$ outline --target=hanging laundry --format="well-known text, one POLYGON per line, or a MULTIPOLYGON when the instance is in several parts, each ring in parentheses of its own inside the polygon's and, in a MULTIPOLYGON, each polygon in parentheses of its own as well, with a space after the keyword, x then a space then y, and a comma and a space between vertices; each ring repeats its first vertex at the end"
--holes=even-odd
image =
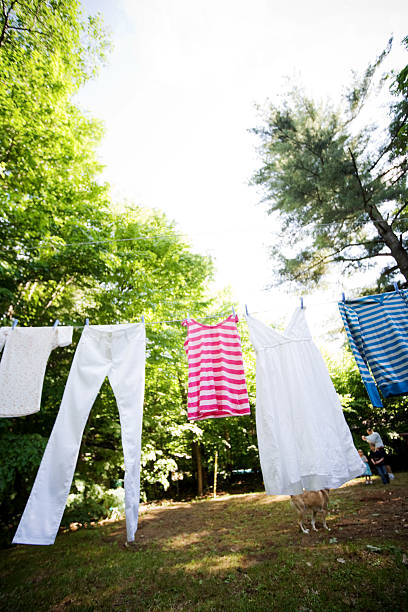
POLYGON ((206 325, 199 323, 193 319, 183 321, 182 325, 187 326, 187 338, 184 344, 188 360, 189 373, 188 378, 188 420, 196 420, 232 416, 240 416, 250 414, 250 409, 244 371, 240 338, 237 328, 238 317, 231 315, 227 319, 215 325, 206 325))
POLYGON ((259 453, 266 493, 295 495, 307 490, 319 490, 325 488, 335 488, 364 472, 364 467, 356 449, 342 411, 341 405, 320 352, 312 341, 303 310, 299 308, 295 311, 285 333, 279 333, 251 316, 246 316, 251 340, 256 352, 256 421, 259 453))
POLYGON ((347 334, 350 345, 365 386, 373 406, 382 407, 382 401, 378 391, 377 386, 384 397, 403 395, 408 393, 408 290, 400 290, 391 292, 357 298, 339 302, 339 309, 347 334))
POLYGON ((63 347, 71 344, 73 327, 14 327, 0 327, 0 350, 3 349, 2 358, 0 364, 0 417, 18 417, 32 414, 40 410, 41 396, 46 367, 51 351, 57 347, 63 347))
POLYGON ((125 508, 128 541, 133 541, 137 529, 140 489, 141 438, 145 369, 145 329, 143 324, 99 325, 85 327, 75 354, 58 414, 25 509, 12 543, 49 545, 54 543, 64 510, 72 481, 84 428, 94 401, 106 376, 109 380, 117 401, 122 429, 122 440, 125 468, 125 508))

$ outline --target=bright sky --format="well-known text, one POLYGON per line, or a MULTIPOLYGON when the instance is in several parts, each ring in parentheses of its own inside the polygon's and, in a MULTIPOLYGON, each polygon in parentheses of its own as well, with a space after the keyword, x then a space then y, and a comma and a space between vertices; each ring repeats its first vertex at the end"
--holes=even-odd
MULTIPOLYGON (((260 202, 260 194, 247 183, 259 163, 255 148, 258 141, 247 131, 259 123, 254 105, 284 94, 289 77, 304 85, 308 93, 317 98, 338 100, 343 87, 349 83, 352 69, 361 72, 384 48, 391 34, 395 37, 394 67, 402 66, 408 59, 398 44, 408 32, 408 3, 404 0, 345 0, 336 3, 325 0, 289 0, 283 3, 272 0, 93 0, 83 0, 84 11, 92 14, 100 12, 111 31, 114 47, 109 64, 93 82, 87 84, 76 99, 82 107, 105 122, 106 134, 100 150, 100 158, 106 166, 104 177, 112 186, 115 200, 126 199, 142 206, 161 209, 190 237, 194 250, 214 256, 217 269, 216 287, 230 285, 240 312, 245 303, 265 321, 280 321, 300 302, 283 286, 272 291, 264 291, 270 281, 273 263, 267 256, 268 235, 274 227, 260 202)), ((326 328, 341 327, 334 302, 349 282, 336 280, 312 296, 304 296, 306 306, 310 305, 309 320, 313 333, 319 340, 326 328)))

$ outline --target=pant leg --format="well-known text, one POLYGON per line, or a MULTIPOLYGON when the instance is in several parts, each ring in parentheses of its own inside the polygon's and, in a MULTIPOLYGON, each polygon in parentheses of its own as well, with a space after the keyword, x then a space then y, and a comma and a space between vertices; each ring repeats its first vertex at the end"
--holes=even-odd
POLYGON ((378 473, 380 476, 383 483, 383 484, 387 484, 389 483, 389 479, 388 474, 386 470, 386 468, 384 464, 382 464, 376 466, 378 473))
POLYGON ((127 534, 128 542, 134 541, 137 528, 140 496, 140 477, 141 443, 144 390, 145 374, 145 330, 143 324, 132 326, 126 333, 113 338, 112 351, 112 368, 109 374, 109 378, 118 406, 120 419, 125 468, 124 484, 125 488, 125 503, 127 534))
POLYGON ((102 344, 85 328, 75 353, 58 414, 45 451, 31 492, 12 543, 37 544, 46 545, 54 543, 64 510, 71 485, 84 429, 89 413, 102 383, 110 367, 110 359, 102 344))

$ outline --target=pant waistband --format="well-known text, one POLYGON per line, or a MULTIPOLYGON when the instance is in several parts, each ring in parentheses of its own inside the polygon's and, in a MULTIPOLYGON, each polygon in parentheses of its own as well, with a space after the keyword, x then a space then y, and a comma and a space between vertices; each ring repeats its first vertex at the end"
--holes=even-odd
POLYGON ((143 323, 138 323, 136 324, 124 324, 102 325, 85 325, 83 331, 83 335, 93 337, 99 339, 124 336, 129 339, 145 333, 145 328, 143 323))

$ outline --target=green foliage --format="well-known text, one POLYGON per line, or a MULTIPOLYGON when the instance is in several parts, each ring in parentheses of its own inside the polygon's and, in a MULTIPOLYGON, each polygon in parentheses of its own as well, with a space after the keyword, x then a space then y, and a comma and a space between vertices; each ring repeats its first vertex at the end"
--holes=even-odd
POLYGON ((362 441, 361 436, 366 434, 367 426, 371 426, 374 430, 379 432, 386 446, 387 451, 400 459, 393 459, 398 462, 396 467, 408 467, 398 463, 406 460, 406 443, 399 434, 408 432, 408 402, 406 397, 387 398, 383 400, 384 407, 372 407, 353 356, 348 348, 343 351, 341 359, 326 358, 332 380, 341 400, 345 417, 351 430, 356 447, 368 451, 368 446, 366 442, 362 441))
MULTIPOLYGON (((82 324, 86 315, 94 323, 138 321, 143 313, 147 320, 173 319, 190 310, 199 316, 211 306, 204 293, 213 273, 210 259, 193 254, 163 215, 132 206, 115 213, 111 208, 108 186, 101 183, 98 175, 100 168, 95 152, 102 134, 101 124, 81 113, 72 102, 72 96, 85 81, 96 73, 109 45, 97 17, 83 23, 77 1, 55 0, 49 2, 4 2, 0 25, 0 237, 3 248, 0 255, 0 314, 5 325, 13 315, 24 325, 48 325, 57 318, 64 324, 82 324)), ((149 329, 143 461, 142 487, 156 485, 166 488, 170 472, 176 470, 175 454, 186 454, 188 443, 182 436, 191 434, 185 424, 185 356, 183 352, 184 331, 179 324, 149 329), (170 442, 167 427, 174 432, 170 442)), ((53 351, 48 364, 43 390, 41 412, 27 418, 9 420, 2 432, 0 445, 3 461, 3 484, 0 488, 0 503, 9 505, 8 523, 15 523, 23 508, 59 407, 73 354, 81 332, 75 330, 73 346, 53 351), (16 463, 10 440, 19 440, 21 461, 16 463)), ((73 489, 75 497, 70 506, 71 518, 82 504, 84 514, 94 518, 106 509, 94 485, 109 491, 123 475, 120 423, 116 403, 109 385, 104 383, 84 433, 73 489), (84 491, 75 491, 79 482, 87 484, 84 491)))
POLYGON ((2 542, 4 533, 16 526, 16 516, 22 513, 42 456, 46 446, 47 440, 38 433, 33 433, 22 436, 11 432, 11 422, 4 418, 0 424, 0 534, 0 545, 2 542))
POLYGON ((122 487, 107 490, 101 486, 96 484, 90 484, 77 480, 73 487, 77 492, 69 495, 62 520, 62 525, 67 527, 72 523, 89 524, 97 521, 101 518, 118 518, 124 514, 125 506, 125 493, 122 487))
POLYGON ((110 234, 105 222, 105 212, 109 202, 107 186, 98 184, 96 175, 100 168, 95 155, 95 148, 102 134, 100 123, 80 113, 70 100, 80 85, 96 71, 105 54, 108 43, 97 19, 82 23, 77 0, 55 0, 51 2, 32 0, 24 2, 3 2, 3 12, 0 19, 0 155, 0 237, 3 247, 0 259, 1 288, 0 297, 0 312, 17 315, 22 322, 29 323, 32 310, 38 320, 40 302, 41 322, 49 321, 53 314, 49 312, 52 306, 61 308, 61 294, 65 293, 65 302, 68 308, 67 289, 71 284, 88 287, 94 274, 98 275, 104 267, 103 254, 86 246, 74 253, 64 247, 65 243, 93 240, 110 234))
MULTIPOLYGON (((379 279, 379 286, 387 286, 398 271, 408 280, 408 262, 406 232, 408 225, 406 218, 401 218, 408 201, 407 181, 408 157, 401 147, 396 155, 394 134, 397 129, 393 122, 397 120, 399 133, 406 129, 407 115, 400 105, 391 105, 390 112, 391 119, 390 126, 365 124, 361 127, 361 114, 375 88, 377 72, 391 48, 391 41, 388 47, 360 79, 356 77, 340 108, 314 102, 298 89, 291 90, 280 105, 270 104, 262 113, 263 125, 252 131, 260 137, 261 168, 254 175, 252 183, 262 188, 269 214, 278 213, 283 223, 283 235, 272 245, 271 254, 279 263, 278 276, 303 285, 315 285, 334 263, 340 270, 350 272, 361 270, 384 261, 386 265, 379 279), (286 237, 291 234, 290 246, 286 237)), ((384 86, 386 79, 382 77, 379 85, 384 86)))
MULTIPOLYGON (((147 322, 178 319, 189 311, 199 317, 214 309, 205 294, 212 275, 212 261, 191 252, 190 247, 178 236, 174 225, 161 214, 129 206, 116 213, 111 209, 108 186, 100 183, 95 151, 102 134, 101 124, 78 111, 71 98, 84 81, 96 72, 109 45, 97 18, 84 25, 77 2, 59 1, 16 3, 14 10, 4 13, 0 41, 0 141, 0 237, 3 247, 0 257, 0 311, 5 325, 13 315, 24 325, 48 325, 58 318, 62 324, 81 324, 85 317, 98 324, 140 320, 142 313, 147 322)), ((159 496, 174 482, 189 478, 193 486, 192 442, 203 437, 203 429, 186 421, 187 367, 183 346, 185 331, 179 323, 152 324, 148 328, 141 481, 143 499, 159 496)), ((106 500, 124 473, 119 416, 113 392, 106 380, 98 396, 85 429, 65 521, 89 522, 109 513, 106 500)), ((43 451, 31 452, 34 441, 47 441, 56 417, 80 330, 75 330, 73 346, 52 351, 47 368, 40 412, 28 418, 9 420, 0 444, 4 459, 4 485, 0 492, 0 502, 8 504, 10 521, 15 526, 26 500, 43 451), (14 455, 8 443, 9 435, 27 450, 12 470, 14 455)), ((212 433, 206 434, 205 443, 211 447, 212 433)), ((205 468, 207 451, 203 447, 205 468)))
MULTIPOLYGON (((21 2, 3 2, 0 24, 0 236, 2 247, 0 258, 0 312, 4 325, 13 314, 25 325, 48 325, 57 315, 62 319, 75 313, 82 295, 106 269, 103 252, 86 247, 74 253, 66 244, 109 235, 109 224, 107 187, 98 183, 96 175, 100 167, 96 160, 95 148, 102 134, 101 125, 81 114, 69 100, 85 80, 95 73, 104 56, 108 43, 97 19, 91 19, 88 24, 82 22, 78 2, 65 0, 21 2)), ((73 350, 56 350, 49 361, 43 396, 44 407, 40 414, 25 418, 3 421, 0 446, 1 460, 0 501, 4 522, 13 526, 24 507, 60 402, 73 350)))
MULTIPOLYGON (((408 146, 408 64, 398 73, 393 75, 394 79, 391 88, 393 93, 396 98, 396 102, 393 106, 392 121, 390 125, 390 135, 391 153, 392 159, 397 159, 401 156, 406 155, 408 146)), ((408 36, 402 41, 408 50, 408 36)))
POLYGON ((27 486, 36 470, 40 459, 44 451, 46 444, 46 440, 38 434, 32 434, 22 437, 6 432, 8 421, 3 421, 2 426, 2 444, 0 448, 0 496, 9 495, 12 499, 16 494, 13 484, 18 479, 27 486))

